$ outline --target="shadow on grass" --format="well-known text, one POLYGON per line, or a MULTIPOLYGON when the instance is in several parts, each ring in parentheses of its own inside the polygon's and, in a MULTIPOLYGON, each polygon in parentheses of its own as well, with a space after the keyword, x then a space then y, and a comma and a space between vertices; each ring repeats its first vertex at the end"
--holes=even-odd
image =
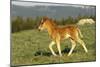
MULTIPOLYGON (((52 54, 52 53, 47 51, 39 50, 40 51, 36 51, 34 54, 34 56, 51 56, 52 54)), ((60 52, 64 53, 69 53, 70 49, 71 48, 66 48, 60 52)), ((73 53, 78 51, 74 50, 73 49, 73 53)), ((60 53, 56 52, 54 53, 58 54, 60 53)))
POLYGON ((53 55, 49 52, 40 50, 38 52, 37 50, 34 54, 34 56, 49 56, 53 55))

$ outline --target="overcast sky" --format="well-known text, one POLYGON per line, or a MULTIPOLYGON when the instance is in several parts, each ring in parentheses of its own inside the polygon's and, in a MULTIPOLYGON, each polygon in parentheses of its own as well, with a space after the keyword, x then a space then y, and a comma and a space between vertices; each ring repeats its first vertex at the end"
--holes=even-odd
POLYGON ((83 7, 88 8, 89 8, 89 6, 79 5, 74 5, 70 4, 72 5, 68 4, 63 4, 51 3, 44 3, 36 2, 32 1, 34 2, 28 1, 29 2, 23 1, 12 1, 13 6, 14 5, 23 6, 38 6, 36 5, 45 6, 67 6, 78 7, 85 8, 83 7))
MULTIPOLYGON (((24 2, 20 1, 12 1, 12 4, 16 5, 25 6, 32 6, 41 5, 50 6, 51 5, 58 6, 60 4, 56 4, 44 3, 34 2, 30 2, 22 1, 24 2)), ((65 5, 60 5, 63 6, 65 5)))

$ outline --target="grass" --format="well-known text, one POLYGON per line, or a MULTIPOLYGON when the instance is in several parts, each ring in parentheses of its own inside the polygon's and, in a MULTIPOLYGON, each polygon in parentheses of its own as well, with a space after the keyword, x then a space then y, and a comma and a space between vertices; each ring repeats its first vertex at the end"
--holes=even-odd
MULTIPOLYGON (((96 36, 95 31, 95 25, 83 25, 85 26, 81 26, 80 28, 84 37, 83 39, 86 44, 86 48, 87 47, 89 51, 90 52, 86 53, 85 52, 81 45, 79 44, 77 44, 77 45, 73 52, 71 56, 68 57, 67 55, 71 47, 71 44, 69 40, 65 40, 61 43, 61 47, 63 56, 62 57, 56 56, 58 57, 54 57, 51 53, 48 47, 49 43, 51 42, 50 37, 49 37, 47 32, 45 31, 43 31, 39 32, 39 31, 35 29, 31 30, 27 30, 15 33, 12 33, 11 55, 11 65, 15 66, 16 65, 30 65, 34 64, 32 65, 41 64, 47 64, 62 63, 69 62, 67 63, 72 62, 76 62, 91 61, 95 61, 96 59, 96 45, 95 34, 96 36)), ((58 51, 55 45, 53 48, 56 53, 58 54, 58 51)))

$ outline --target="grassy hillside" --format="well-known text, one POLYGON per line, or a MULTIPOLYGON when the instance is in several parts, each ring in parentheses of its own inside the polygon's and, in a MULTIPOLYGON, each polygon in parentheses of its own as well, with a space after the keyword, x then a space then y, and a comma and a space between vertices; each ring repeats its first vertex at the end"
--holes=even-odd
MULTIPOLYGON (((79 44, 77 44, 77 45, 73 52, 71 56, 68 57, 67 55, 71 47, 71 44, 69 40, 64 40, 61 44, 61 48, 63 56, 61 57, 59 57, 59 55, 56 57, 53 56, 50 51, 48 46, 51 41, 49 37, 47 32, 46 31, 42 31, 40 32, 36 29, 31 30, 27 30, 15 33, 14 32, 11 36, 12 40, 11 44, 12 42, 11 47, 12 45, 11 50, 11 64, 14 65, 25 65, 34 64, 32 65, 37 64, 45 64, 58 63, 73 62, 88 61, 95 61, 96 59, 96 51, 95 47, 96 49, 95 33, 95 25, 83 25, 85 26, 81 26, 80 28, 84 37, 85 38, 82 38, 86 44, 86 46, 89 52, 87 53, 85 53, 85 52, 81 45, 79 44)), ((55 50, 58 55, 58 49, 57 51, 56 46, 53 47, 54 50, 54 52, 55 50)))

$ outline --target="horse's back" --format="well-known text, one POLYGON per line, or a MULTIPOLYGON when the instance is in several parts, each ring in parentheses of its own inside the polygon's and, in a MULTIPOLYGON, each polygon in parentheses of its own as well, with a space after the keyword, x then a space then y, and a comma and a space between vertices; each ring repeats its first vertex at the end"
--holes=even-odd
POLYGON ((57 33, 59 33, 61 37, 61 39, 65 39, 67 35, 70 35, 74 40, 75 36, 75 35, 77 31, 77 26, 71 25, 70 25, 63 27, 59 27, 55 30, 57 30, 57 33))

